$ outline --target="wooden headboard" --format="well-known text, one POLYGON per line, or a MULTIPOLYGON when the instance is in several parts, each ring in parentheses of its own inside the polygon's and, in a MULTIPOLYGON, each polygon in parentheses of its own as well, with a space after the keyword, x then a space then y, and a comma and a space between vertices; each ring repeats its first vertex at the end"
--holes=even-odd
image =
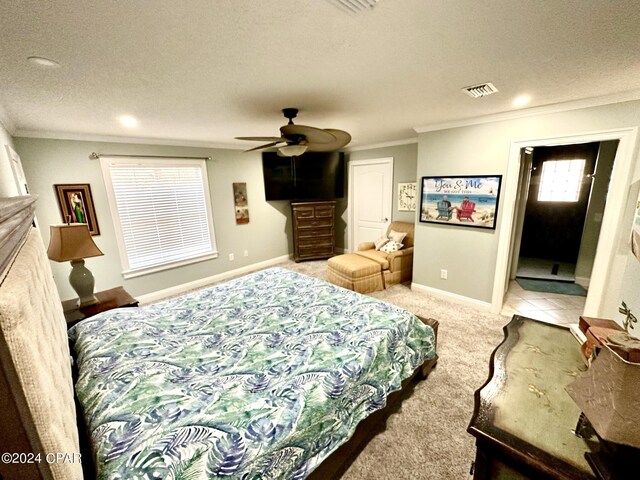
POLYGON ((0 198, 0 362, 0 407, 3 417, 0 427, 0 453, 5 455, 0 462, 0 478, 79 480, 83 478, 80 455, 71 369, 71 361, 64 315, 40 232, 33 225, 35 198, 31 196, 0 198))

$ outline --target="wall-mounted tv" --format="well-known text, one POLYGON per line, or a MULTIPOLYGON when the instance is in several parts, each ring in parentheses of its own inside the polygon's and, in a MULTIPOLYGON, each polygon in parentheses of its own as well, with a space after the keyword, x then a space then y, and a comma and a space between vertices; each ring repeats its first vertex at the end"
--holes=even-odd
POLYGON ((263 174, 266 200, 330 200, 344 197, 345 161, 343 152, 308 152, 298 157, 279 157, 276 152, 262 152, 263 174))

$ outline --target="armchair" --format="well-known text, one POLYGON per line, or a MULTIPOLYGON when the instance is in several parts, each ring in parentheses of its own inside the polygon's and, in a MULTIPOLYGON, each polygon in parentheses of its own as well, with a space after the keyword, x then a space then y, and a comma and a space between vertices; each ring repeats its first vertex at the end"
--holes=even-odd
POLYGON ((443 218, 447 220, 447 221, 451 219, 453 213, 451 209, 450 204, 449 202, 448 202, 441 201, 437 202, 437 207, 438 215, 435 220, 443 218))
POLYGON ((458 220, 463 221, 461 220, 467 219, 474 223, 474 221, 472 214, 476 212, 475 207, 476 203, 471 201, 465 200, 457 210, 457 216, 458 220))
POLYGON ((375 242, 365 242, 359 245, 355 254, 375 261, 380 264, 385 288, 391 285, 403 282, 411 281, 412 277, 413 256, 414 246, 414 224, 406 222, 392 222, 389 226, 386 234, 388 238, 391 231, 406 233, 406 235, 402 242, 403 246, 401 250, 388 253, 375 249, 375 242))

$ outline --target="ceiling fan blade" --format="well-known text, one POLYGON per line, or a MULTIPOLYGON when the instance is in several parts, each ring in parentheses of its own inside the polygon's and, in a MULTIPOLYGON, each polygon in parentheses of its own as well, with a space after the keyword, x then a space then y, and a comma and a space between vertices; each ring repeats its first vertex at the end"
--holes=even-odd
POLYGON ((278 146, 278 154, 282 156, 290 156, 298 154, 301 146, 306 146, 306 150, 314 152, 326 152, 338 150, 348 144, 351 140, 351 135, 345 131, 336 129, 325 129, 302 125, 293 124, 292 119, 297 116, 298 110, 294 108, 287 108, 282 110, 285 118, 289 119, 289 123, 280 128, 281 137, 235 137, 236 139, 252 141, 269 142, 245 151, 249 152, 278 146))
POLYGON ((318 144, 331 143, 335 141, 336 137, 329 131, 314 127, 293 124, 291 125, 285 125, 280 128, 281 135, 286 138, 295 137, 304 137, 308 143, 318 144))
POLYGON ((283 142, 287 140, 286 139, 281 137, 235 137, 235 139, 243 140, 256 141, 262 141, 266 142, 281 141, 283 142))
POLYGON ((309 142, 308 147, 308 151, 320 152, 324 152, 337 150, 347 145, 351 140, 351 135, 347 132, 342 130, 332 129, 325 129, 325 131, 329 132, 335 137, 335 141, 328 143, 319 143, 309 142))
POLYGON ((276 141, 258 146, 244 151, 245 153, 257 150, 273 147, 279 144, 285 142, 280 140, 278 141, 276 141))

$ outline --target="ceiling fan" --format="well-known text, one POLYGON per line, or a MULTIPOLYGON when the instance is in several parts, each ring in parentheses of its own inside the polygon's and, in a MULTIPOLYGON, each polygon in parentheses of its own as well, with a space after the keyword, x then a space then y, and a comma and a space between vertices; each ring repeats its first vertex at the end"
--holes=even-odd
POLYGON ((282 111, 283 115, 289 120, 287 125, 280 127, 281 137, 234 137, 237 139, 242 140, 270 142, 247 150, 246 152, 280 146, 278 148, 278 155, 288 157, 297 156, 301 155, 307 151, 314 152, 324 152, 333 151, 342 148, 350 142, 351 138, 350 134, 342 130, 332 129, 324 129, 302 125, 294 125, 293 120, 297 115, 299 109, 293 108, 284 108, 282 111))

